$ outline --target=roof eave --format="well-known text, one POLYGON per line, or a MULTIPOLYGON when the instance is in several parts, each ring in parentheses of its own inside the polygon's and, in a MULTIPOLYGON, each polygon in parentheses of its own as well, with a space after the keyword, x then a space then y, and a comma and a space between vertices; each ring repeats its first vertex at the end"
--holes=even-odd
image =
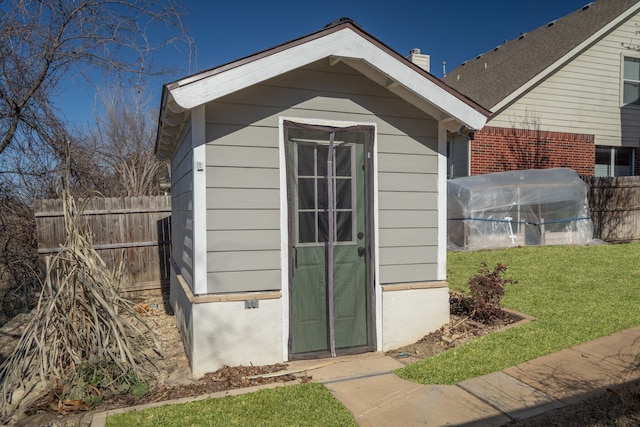
POLYGON ((239 60, 171 83, 164 87, 156 149, 156 153, 159 158, 169 157, 183 124, 177 122, 185 119, 184 112, 198 106, 319 60, 327 59, 333 64, 342 61, 440 120, 454 118, 463 126, 473 129, 479 129, 483 127, 490 112, 400 55, 353 24, 347 22, 239 60))
POLYGON ((179 106, 175 101, 169 89, 164 85, 162 96, 158 127, 154 152, 159 161, 169 160, 179 136, 185 124, 187 110, 179 106))

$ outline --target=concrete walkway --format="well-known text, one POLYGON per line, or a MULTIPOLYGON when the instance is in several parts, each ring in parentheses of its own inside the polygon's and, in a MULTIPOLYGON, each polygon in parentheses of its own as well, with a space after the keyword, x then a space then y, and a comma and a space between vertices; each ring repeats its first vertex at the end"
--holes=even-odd
POLYGON ((331 362, 303 361, 290 363, 290 369, 308 369, 314 380, 321 382, 352 412, 360 426, 412 426, 417 425, 440 426, 450 425, 479 426, 500 426, 514 419, 527 418, 577 402, 607 388, 640 379, 640 327, 620 332, 500 371, 449 386, 416 384, 396 377, 391 371, 404 365, 388 356, 378 353, 374 353, 335 359, 331 362))
MULTIPOLYGON (((524 419, 580 401, 600 391, 640 379, 640 328, 634 328, 551 354, 504 370, 461 382, 455 385, 423 385, 404 380, 394 375, 392 370, 405 366, 393 358, 380 353, 373 353, 329 359, 289 362, 289 371, 311 375, 314 381, 323 383, 352 413, 360 426, 500 426, 514 419, 524 419)), ((251 392, 265 387, 261 386, 248 389, 238 389, 195 398, 188 398, 99 413, 93 417, 92 427, 104 427, 108 414, 200 399, 251 392)), ((275 387, 279 384, 271 384, 266 387, 275 387)))

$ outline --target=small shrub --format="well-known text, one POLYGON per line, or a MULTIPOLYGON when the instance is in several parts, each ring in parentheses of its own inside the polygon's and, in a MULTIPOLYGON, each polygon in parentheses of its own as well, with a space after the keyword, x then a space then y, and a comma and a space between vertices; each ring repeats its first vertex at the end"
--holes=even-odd
POLYGON ((141 397, 145 395, 149 392, 149 384, 145 382, 136 381, 133 385, 132 383, 129 393, 130 394, 136 397, 141 397))
POLYGON ((471 294, 474 304, 475 317, 485 322, 491 322, 497 319, 504 318, 505 314, 500 304, 504 294, 506 285, 510 283, 514 283, 513 279, 504 277, 506 270, 506 265, 502 263, 498 263, 492 272, 489 270, 486 263, 482 262, 477 274, 471 277, 468 282, 471 294))
POLYGON ((141 380, 132 369, 129 369, 125 366, 117 366, 114 362, 103 361, 101 362, 87 363, 80 366, 76 374, 69 384, 65 385, 62 389, 61 398, 67 400, 82 400, 91 407, 97 406, 101 403, 103 398, 121 394, 129 394, 138 397, 144 396, 149 390, 149 384, 141 380))

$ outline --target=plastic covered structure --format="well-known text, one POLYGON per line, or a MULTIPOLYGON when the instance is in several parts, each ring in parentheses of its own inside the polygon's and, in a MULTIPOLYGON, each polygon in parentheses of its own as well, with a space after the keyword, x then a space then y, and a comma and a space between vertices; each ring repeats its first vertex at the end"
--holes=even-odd
POLYGON ((588 208, 588 186, 573 169, 563 168, 509 171, 454 179, 448 181, 448 248, 456 250, 473 250, 535 245, 580 244, 591 243, 593 236, 593 227, 588 208))

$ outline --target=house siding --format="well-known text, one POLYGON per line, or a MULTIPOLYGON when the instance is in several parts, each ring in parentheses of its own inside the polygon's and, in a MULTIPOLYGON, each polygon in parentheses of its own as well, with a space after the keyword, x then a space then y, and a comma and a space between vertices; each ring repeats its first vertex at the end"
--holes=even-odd
POLYGON ((279 202, 280 198, 279 175, 278 130, 247 126, 224 126, 218 128, 216 122, 220 116, 219 111, 228 109, 243 117, 243 107, 235 104, 217 103, 207 106, 206 145, 207 185, 206 194, 207 208, 207 292, 212 293, 278 290, 281 286, 280 257, 280 229, 279 202))
POLYGON ((437 230, 438 218, 437 171, 438 167, 437 148, 437 121, 423 121, 418 134, 406 135, 394 133, 378 135, 378 183, 380 284, 404 283, 437 280, 437 230))
POLYGON ((377 127, 380 283, 398 283, 437 280, 437 121, 423 118, 425 114, 343 64, 329 66, 328 61, 322 61, 283 75, 208 104, 206 112, 208 293, 278 290, 281 286, 280 244, 282 236, 279 219, 279 118, 284 117, 375 123, 377 127), (411 237, 410 243, 403 243, 394 236, 398 233, 411 237))
POLYGON ((487 124, 494 127, 525 129, 535 131, 550 131, 593 135, 595 145, 637 147, 640 136, 640 110, 637 106, 621 108, 622 56, 638 56, 637 51, 625 48, 623 44, 640 43, 637 30, 640 25, 640 18, 636 15, 598 41, 505 109, 496 113, 487 124))
POLYGON ((188 125, 183 132, 183 136, 171 160, 172 189, 171 190, 172 212, 171 236, 172 240, 172 258, 179 269, 182 276, 191 289, 194 290, 193 279, 193 183, 193 157, 191 129, 188 125))

